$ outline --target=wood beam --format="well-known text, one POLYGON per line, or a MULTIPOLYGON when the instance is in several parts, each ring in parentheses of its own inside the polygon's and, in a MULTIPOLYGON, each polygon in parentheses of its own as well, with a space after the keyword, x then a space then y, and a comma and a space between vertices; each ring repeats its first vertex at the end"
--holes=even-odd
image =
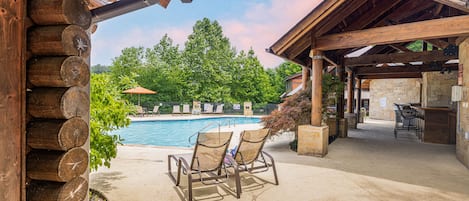
POLYGON ((427 0, 414 0, 410 1, 406 1, 402 4, 390 14, 375 24, 373 24, 373 27, 379 27, 383 26, 392 25, 389 23, 394 23, 400 24, 401 21, 421 11, 429 8, 433 6, 435 4, 433 4, 427 0))
POLYGON ((451 44, 443 40, 439 39, 430 39, 428 40, 424 40, 424 41, 429 43, 433 45, 431 46, 433 46, 443 49, 449 46, 451 44))
POLYGON ((389 46, 398 51, 403 52, 412 52, 411 50, 404 46, 399 44, 393 44, 389 45, 389 46))
POLYGON ((4 0, 0 2, 0 89, 0 200, 26 200, 25 195, 25 145, 26 132, 25 128, 26 114, 25 110, 26 94, 26 64, 25 60, 26 50, 26 35, 25 22, 27 1, 8 1, 4 0))
POLYGON ((425 40, 430 39, 451 37, 469 34, 469 15, 464 16, 450 17, 446 18, 410 23, 374 28, 363 30, 327 35, 316 39, 316 48, 319 50, 329 50, 342 49, 372 45, 388 44, 395 43, 419 40, 425 40))
POLYGON ((446 56, 443 50, 436 50, 432 51, 418 52, 398 53, 384 54, 368 55, 364 55, 359 57, 345 58, 345 66, 363 66, 380 64, 389 63, 398 63, 421 62, 443 61, 447 61, 452 59, 456 59, 459 57, 456 55, 450 56, 446 56))
POLYGON ((372 22, 402 1, 400 0, 387 0, 385 1, 380 1, 376 2, 376 7, 370 10, 364 14, 359 17, 358 19, 354 20, 354 23, 344 29, 344 31, 352 31, 361 29, 365 28, 372 22))
POLYGON ((467 5, 467 2, 460 0, 433 0, 436 2, 452 7, 467 13, 469 13, 469 9, 467 5))
POLYGON ((322 120, 322 80, 323 58, 323 52, 314 49, 311 51, 312 61, 312 102, 311 125, 313 126, 321 126, 322 120))
POLYGON ((365 75, 386 74, 407 73, 414 73, 419 72, 417 73, 426 72, 439 71, 443 68, 446 68, 455 71, 459 70, 458 69, 458 64, 447 64, 440 67, 434 66, 428 64, 424 64, 424 65, 413 66, 413 65, 400 66, 386 67, 385 68, 381 67, 380 68, 376 67, 363 67, 357 68, 353 71, 358 75, 365 75))
POLYGON ((361 79, 392 79, 409 78, 422 78, 422 74, 420 73, 409 73, 401 74, 403 73, 399 73, 395 74, 385 74, 369 75, 365 75, 357 76, 361 79))
POLYGON ((361 113, 360 115, 361 102, 362 96, 361 97, 362 89, 362 79, 358 78, 356 79, 357 83, 357 98, 356 102, 357 110, 357 124, 359 121, 361 113))
POLYGON ((328 32, 333 28, 343 21, 351 14, 367 2, 367 0, 348 0, 341 8, 343 9, 341 10, 333 13, 334 16, 332 16, 326 20, 322 21, 317 27, 316 30, 313 30, 314 36, 317 37, 321 36, 328 32))
POLYGON ((347 113, 353 113, 353 103, 354 97, 353 80, 353 73, 351 72, 346 72, 348 73, 347 84, 347 95, 348 93, 347 100, 347 113))
POLYGON ((306 89, 307 87, 307 82, 309 81, 310 73, 309 73, 310 71, 308 67, 302 67, 302 89, 306 89))
POLYGON ((277 55, 281 55, 291 46, 302 37, 305 35, 309 36, 308 32, 321 21, 330 14, 334 11, 341 5, 347 1, 345 0, 331 0, 329 1, 325 1, 319 5, 293 28, 279 40, 271 47, 272 51, 277 55))

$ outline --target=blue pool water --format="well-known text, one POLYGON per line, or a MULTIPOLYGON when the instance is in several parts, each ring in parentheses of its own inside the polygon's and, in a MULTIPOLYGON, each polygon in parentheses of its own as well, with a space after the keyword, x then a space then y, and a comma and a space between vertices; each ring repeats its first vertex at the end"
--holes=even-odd
MULTIPOLYGON (((228 125, 228 122, 235 122, 235 124, 251 124, 260 122, 260 118, 250 117, 220 117, 216 118, 209 118, 186 120, 158 120, 154 121, 132 122, 128 127, 117 130, 112 133, 120 135, 124 139, 123 144, 141 144, 146 145, 169 146, 187 147, 191 146, 188 141, 188 137, 210 124, 214 124, 213 125, 203 130, 206 131, 218 127, 217 123, 219 124, 228 125)), ((191 141, 192 142, 196 141, 194 137, 191 141)))

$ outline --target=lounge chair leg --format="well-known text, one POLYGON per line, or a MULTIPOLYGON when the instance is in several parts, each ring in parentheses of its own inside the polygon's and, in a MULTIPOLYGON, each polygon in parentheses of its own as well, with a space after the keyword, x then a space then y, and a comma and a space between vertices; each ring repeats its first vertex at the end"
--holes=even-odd
POLYGON ((193 200, 192 189, 192 174, 190 170, 188 173, 188 193, 189 201, 192 201, 193 200))
POLYGON ((275 180, 275 185, 279 185, 277 174, 275 163, 272 159, 271 163, 272 161, 272 169, 274 174, 275 180))
POLYGON ((234 167, 235 175, 236 191, 237 198, 239 199, 242 192, 240 181, 240 176, 239 171, 237 167, 234 167))

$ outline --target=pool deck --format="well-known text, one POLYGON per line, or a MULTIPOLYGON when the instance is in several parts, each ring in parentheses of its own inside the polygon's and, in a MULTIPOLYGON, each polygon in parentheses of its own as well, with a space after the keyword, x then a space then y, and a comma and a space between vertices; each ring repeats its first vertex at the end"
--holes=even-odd
MULTIPOLYGON (((272 185, 273 177, 271 171, 254 175, 242 174, 242 183, 243 193, 240 200, 235 198, 233 190, 233 182, 231 178, 227 185, 212 185, 206 186, 199 184, 194 185, 195 200, 222 200, 226 201, 245 200, 271 201, 297 200, 301 201, 312 200, 445 200, 469 200, 469 170, 455 159, 455 145, 441 145, 416 142, 411 134, 402 134, 395 140, 392 131, 392 122, 369 120, 364 124, 359 124, 359 129, 350 130, 348 138, 338 139, 329 146, 329 153, 323 158, 300 156, 288 149, 288 143, 295 136, 288 134, 274 138, 266 143, 265 150, 273 155, 277 164, 280 186, 272 185)), ((101 168, 90 175, 90 186, 102 191, 110 200, 137 201, 157 200, 168 201, 187 200, 187 184, 184 179, 180 187, 175 187, 167 174, 167 154, 191 153, 191 149, 134 145, 118 146, 118 157, 111 162, 111 168, 101 168)), ((258 124, 249 124, 223 129, 232 129, 237 136, 241 130, 261 128, 258 124)))

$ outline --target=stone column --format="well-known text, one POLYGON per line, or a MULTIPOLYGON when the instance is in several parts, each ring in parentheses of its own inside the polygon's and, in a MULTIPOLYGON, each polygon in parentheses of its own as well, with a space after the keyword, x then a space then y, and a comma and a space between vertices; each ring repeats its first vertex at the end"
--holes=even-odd
POLYGON ((457 129, 456 144, 456 151, 457 157, 465 166, 469 168, 469 38, 466 38, 459 46, 459 56, 460 68, 462 68, 462 78, 463 96, 462 101, 459 102, 459 110, 458 114, 459 118, 459 125, 457 129))

